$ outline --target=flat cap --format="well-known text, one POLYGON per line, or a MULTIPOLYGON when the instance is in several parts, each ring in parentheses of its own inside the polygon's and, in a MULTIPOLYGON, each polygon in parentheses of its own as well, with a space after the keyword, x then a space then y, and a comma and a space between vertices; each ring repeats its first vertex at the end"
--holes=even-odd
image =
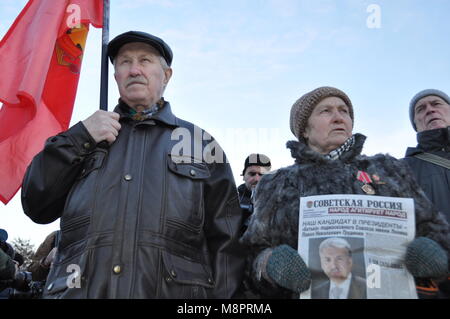
POLYGON ((150 45, 158 51, 165 60, 169 66, 171 66, 173 57, 172 51, 168 45, 160 38, 145 32, 139 31, 128 31, 117 36, 109 42, 108 47, 108 55, 112 63, 113 62, 121 47, 126 44, 132 42, 141 42, 146 43, 150 45))

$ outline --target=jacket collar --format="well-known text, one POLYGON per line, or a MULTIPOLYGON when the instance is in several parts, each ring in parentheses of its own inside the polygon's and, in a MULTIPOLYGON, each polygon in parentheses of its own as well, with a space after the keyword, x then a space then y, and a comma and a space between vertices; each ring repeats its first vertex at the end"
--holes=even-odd
MULTIPOLYGON (((288 141, 286 145, 291 151, 291 155, 295 160, 296 164, 301 164, 307 162, 331 162, 332 160, 327 158, 323 155, 313 150, 306 144, 304 140, 299 141, 288 141)), ((355 143, 353 147, 348 151, 342 154, 339 160, 345 162, 351 161, 353 159, 357 156, 361 154, 364 143, 367 137, 363 135, 358 133, 354 135, 355 137, 355 143)))
MULTIPOLYGON (((174 126, 179 127, 178 118, 172 113, 170 103, 166 101, 164 101, 164 105, 155 115, 154 114, 150 120, 145 120, 141 122, 144 123, 148 121, 155 120, 166 124, 170 126, 174 126)), ((119 104, 115 107, 114 111, 118 113, 119 113, 121 118, 126 117, 126 114, 128 114, 130 108, 123 100, 119 99, 119 104)))
POLYGON ((244 195, 249 197, 251 196, 251 192, 246 186, 244 182, 243 184, 241 184, 238 188, 238 193, 242 195, 244 195))
POLYGON ((426 152, 430 152, 443 151, 450 152, 450 125, 449 127, 424 131, 417 134, 417 139, 418 143, 417 147, 411 147, 407 149, 406 156, 412 156, 419 153, 426 152))

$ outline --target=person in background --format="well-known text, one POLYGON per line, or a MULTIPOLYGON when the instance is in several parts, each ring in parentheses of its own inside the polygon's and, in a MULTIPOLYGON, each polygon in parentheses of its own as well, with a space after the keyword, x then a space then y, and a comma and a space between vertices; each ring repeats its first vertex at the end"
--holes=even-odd
MULTIPOLYGON (((241 227, 240 235, 244 234, 247 229, 253 210, 254 205, 252 195, 258 183, 262 176, 270 171, 271 167, 270 159, 265 154, 252 153, 245 159, 244 166, 242 173, 244 183, 239 186, 238 189, 239 199, 240 205, 244 219, 243 223, 241 227)), ((258 295, 254 293, 250 287, 251 282, 247 280, 245 275, 243 281, 238 293, 233 297, 239 299, 259 299, 258 295)), ((247 255, 250 252, 246 252, 247 255)))
POLYGON ((19 261, 14 260, 15 252, 11 245, 6 242, 8 238, 8 234, 6 230, 0 228, 0 299, 8 298, 10 292, 5 290, 10 289, 9 281, 10 282, 15 279, 16 274, 19 270, 19 261))
MULTIPOLYGON (((417 133, 417 146, 407 148, 404 160, 409 164, 416 179, 422 189, 438 210, 444 214, 450 224, 450 111, 450 97, 442 91, 434 89, 427 89, 417 93, 411 100, 409 106, 409 116, 413 128, 417 133)), ((450 298, 450 278, 449 276, 441 282, 422 281, 418 282, 418 290, 422 298, 450 298)))
POLYGON ((10 280, 14 278, 14 276, 18 269, 18 263, 14 262, 14 260, 6 253, 1 249, 0 250, 0 280, 10 280))
MULTIPOLYGON (((8 238, 8 234, 6 230, 0 228, 0 280, 9 280, 14 278, 15 274, 18 270, 18 262, 14 260, 15 253, 13 248, 6 242, 8 238)), ((0 289, 1 291, 1 286, 0 289)))
POLYGON ((254 153, 249 155, 246 159, 244 163, 244 168, 242 172, 244 183, 238 187, 239 200, 244 216, 244 222, 242 230, 242 234, 247 229, 250 217, 253 212, 252 194, 262 176, 270 171, 271 167, 271 163, 269 158, 266 155, 254 153))
POLYGON ((32 257, 30 265, 27 267, 27 271, 31 272, 33 281, 46 281, 51 266, 57 251, 57 245, 59 240, 60 232, 59 230, 51 232, 40 245, 32 257))

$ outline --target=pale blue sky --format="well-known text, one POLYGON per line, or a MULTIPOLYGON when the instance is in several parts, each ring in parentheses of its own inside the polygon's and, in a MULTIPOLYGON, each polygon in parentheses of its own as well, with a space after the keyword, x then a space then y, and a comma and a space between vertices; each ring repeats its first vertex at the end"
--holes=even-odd
MULTIPOLYGON (((450 45, 448 40, 450 27, 450 2, 446 0, 384 0, 380 1, 350 0, 159 0, 111 0, 110 38, 129 30, 142 30, 162 37, 174 51, 173 76, 164 96, 171 102, 175 114, 205 129, 219 141, 229 158, 237 184, 241 183, 240 173, 246 156, 252 152, 262 152, 271 157, 274 169, 292 164, 289 152, 285 147, 285 141, 294 138, 289 129, 289 112, 292 104, 303 94, 319 86, 328 85, 337 87, 345 91, 353 101, 355 116, 354 131, 368 135, 364 153, 373 154, 380 152, 402 157, 407 146, 415 145, 415 135, 408 118, 408 103, 414 94, 425 88, 436 88, 450 93, 450 45), (377 4, 381 10, 381 28, 368 28, 367 21, 370 15, 366 9, 372 4, 377 4)), ((101 31, 92 27, 88 39, 72 122, 83 120, 98 108, 100 43, 101 31)), ((37 246, 51 230, 58 228, 59 222, 44 226, 33 224, 22 212, 19 193, 7 206, 0 205, 0 228, 6 228, 12 237, 30 238, 37 246)), ((0 38, 4 35, 26 2, 25 0, 0 0, 0 38)), ((109 104, 111 109, 117 101, 118 94, 111 72, 109 104)))

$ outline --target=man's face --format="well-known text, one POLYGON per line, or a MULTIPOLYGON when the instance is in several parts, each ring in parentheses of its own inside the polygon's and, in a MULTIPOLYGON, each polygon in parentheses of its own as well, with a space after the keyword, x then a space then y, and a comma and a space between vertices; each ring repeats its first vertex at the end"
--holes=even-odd
POLYGON ((252 190, 254 189, 261 178, 264 174, 270 171, 269 167, 262 166, 258 166, 254 165, 254 166, 248 166, 243 177, 243 179, 247 188, 247 189, 252 190))
POLYGON ((161 64, 159 55, 155 49, 146 43, 136 42, 132 42, 122 46, 119 51, 114 61, 115 73, 114 74, 122 100, 137 111, 148 108, 158 101, 163 95, 164 89, 170 79, 172 72, 170 68, 164 70, 161 64))
POLYGON ((440 128, 444 128, 450 126, 450 105, 441 98, 437 96, 431 95, 423 98, 418 101, 415 106, 415 115, 414 119, 418 132, 440 128))
POLYGON ((352 259, 348 252, 347 248, 326 247, 321 250, 320 254, 321 266, 326 275, 333 281, 338 282, 338 283, 346 280, 351 271, 352 267, 352 259))

